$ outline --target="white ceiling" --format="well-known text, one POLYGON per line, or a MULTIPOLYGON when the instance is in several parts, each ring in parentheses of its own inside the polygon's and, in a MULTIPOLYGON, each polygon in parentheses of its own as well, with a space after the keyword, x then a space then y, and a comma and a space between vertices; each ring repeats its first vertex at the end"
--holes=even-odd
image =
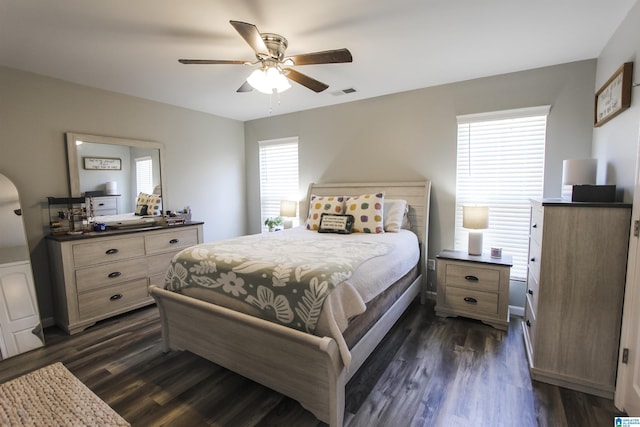
POLYGON ((175 105, 243 121, 453 82, 598 57, 603 47, 637 0, 348 0, 270 0, 0 0, 0 64, 81 84, 175 105), (353 63, 301 66, 298 70, 330 85, 325 92, 317 94, 295 83, 278 98, 256 92, 235 93, 252 70, 248 65, 181 65, 177 58, 255 60, 254 53, 230 24, 229 19, 254 23, 260 31, 281 34, 289 40, 288 55, 347 47, 353 55, 353 63), (341 90, 354 87, 358 92, 346 96, 341 90))

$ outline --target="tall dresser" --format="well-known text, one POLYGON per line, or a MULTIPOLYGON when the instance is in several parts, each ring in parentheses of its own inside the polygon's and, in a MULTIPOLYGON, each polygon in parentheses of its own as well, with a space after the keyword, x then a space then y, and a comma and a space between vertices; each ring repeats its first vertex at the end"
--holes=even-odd
POLYGON ((532 379, 608 398, 614 397, 615 385, 631 216, 631 205, 618 203, 575 203, 554 199, 545 199, 541 201, 532 201, 526 307, 523 325, 525 345, 532 379))
POLYGON ((101 320, 150 304, 154 302, 148 291, 150 285, 162 286, 165 272, 173 256, 182 249, 203 242, 203 222, 188 222, 183 225, 163 226, 89 233, 81 235, 48 236, 49 255, 54 279, 54 312, 56 324, 70 334, 79 332, 101 320))

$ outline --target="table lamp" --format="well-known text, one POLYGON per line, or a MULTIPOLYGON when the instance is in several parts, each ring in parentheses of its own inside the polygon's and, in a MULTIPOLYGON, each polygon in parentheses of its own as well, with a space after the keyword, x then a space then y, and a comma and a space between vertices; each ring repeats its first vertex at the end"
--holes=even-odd
POLYGON ((470 205, 465 205, 463 208, 463 228, 468 229, 469 231, 468 244, 468 255, 482 255, 483 239, 483 230, 488 228, 488 206, 470 205))
POLYGON ((284 229, 292 228, 293 222, 291 218, 295 218, 297 214, 297 202, 289 200, 280 200, 280 216, 285 218, 284 223, 284 229))
POLYGON ((572 200, 573 185, 593 185, 596 183, 597 165, 597 159, 569 159, 563 161, 563 170, 562 181, 563 185, 562 190, 562 199, 572 200))

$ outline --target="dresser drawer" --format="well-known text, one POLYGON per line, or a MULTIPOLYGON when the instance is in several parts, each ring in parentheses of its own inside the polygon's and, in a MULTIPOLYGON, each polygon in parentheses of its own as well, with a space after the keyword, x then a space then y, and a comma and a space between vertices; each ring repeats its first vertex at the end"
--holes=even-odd
POLYGON ((198 234, 196 229, 184 229, 150 235, 145 236, 146 253, 151 254, 172 251, 192 246, 198 243, 198 234))
POLYGON ((541 255, 541 248, 538 242, 531 238, 529 241, 529 251, 528 268, 530 275, 531 273, 538 282, 540 277, 541 255))
POLYGON ((164 253, 147 257, 147 261, 148 275, 153 276, 160 274, 164 277, 164 275, 172 259, 178 251, 174 251, 172 252, 164 253))
POLYGON ((474 265, 464 264, 447 263, 445 273, 445 286, 454 286, 477 290, 497 292, 500 286, 500 273, 498 270, 474 265))
POLYGON ((536 328, 536 320, 535 311, 532 309, 530 297, 528 295, 526 299, 525 310, 525 315, 524 320, 526 328, 529 338, 529 343, 533 346, 535 342, 536 328))
POLYGON ((543 209, 541 205, 533 204, 531 208, 530 237, 539 243, 542 241, 543 219, 543 209))
POLYGON ((75 267, 80 267, 115 261, 136 257, 140 257, 145 255, 145 244, 143 236, 129 237, 104 241, 93 241, 89 243, 84 243, 74 244, 72 249, 74 262, 75 267))
POLYGON ((78 302, 79 314, 81 319, 89 319, 106 315, 140 304, 149 299, 147 285, 147 278, 133 281, 111 286, 94 291, 85 293, 78 295, 78 302))
POLYGON ((528 298, 530 298, 532 307, 534 314, 537 310, 538 300, 539 284, 537 280, 531 273, 531 270, 529 272, 527 283, 527 289, 526 293, 528 298))
POLYGON ((496 315, 498 312, 498 294, 454 287, 446 287, 445 304, 451 308, 463 312, 468 312, 482 314, 496 315))
POLYGON ((78 292, 82 292, 128 281, 134 279, 147 277, 147 267, 144 259, 134 259, 80 269, 76 270, 76 284, 78 292))
POLYGON ((117 210, 117 201, 116 197, 93 197, 93 207, 94 211, 97 210, 117 210))

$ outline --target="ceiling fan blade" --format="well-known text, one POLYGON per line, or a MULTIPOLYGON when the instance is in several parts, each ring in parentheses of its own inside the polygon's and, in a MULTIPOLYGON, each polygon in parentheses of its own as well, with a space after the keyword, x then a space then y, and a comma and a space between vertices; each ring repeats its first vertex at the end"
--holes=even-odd
POLYGON ((256 53, 262 55, 269 56, 269 52, 262 38, 260 33, 255 25, 239 21, 230 20, 230 23, 236 30, 244 39, 256 53))
POLYGON ((341 49, 331 50, 291 56, 286 59, 291 59, 296 66, 317 64, 336 63, 347 63, 353 61, 352 55, 348 49, 345 48, 341 49))
POLYGON ((237 90, 238 93, 250 92, 254 89, 253 88, 248 82, 249 81, 245 81, 237 90))
POLYGON ((288 78, 300 84, 317 93, 321 92, 327 89, 329 86, 323 83, 304 74, 298 72, 292 69, 286 69, 287 74, 286 75, 288 78))
POLYGON ((248 62, 245 61, 233 60, 205 60, 185 59, 179 59, 178 61, 183 64, 238 64, 242 65, 248 62))

